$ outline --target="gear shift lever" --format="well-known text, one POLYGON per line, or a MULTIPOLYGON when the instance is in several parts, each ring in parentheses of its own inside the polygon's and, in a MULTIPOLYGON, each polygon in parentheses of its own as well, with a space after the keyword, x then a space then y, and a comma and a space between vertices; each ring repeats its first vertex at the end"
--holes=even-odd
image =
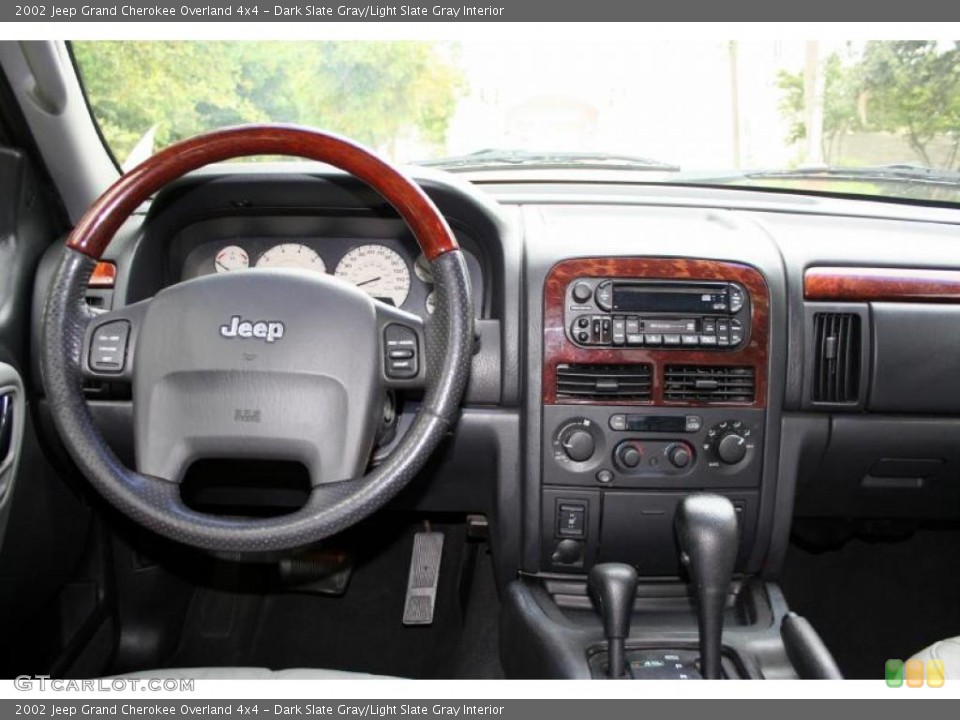
POLYGON ((706 679, 719 679, 721 675, 721 648, 724 611, 738 547, 736 511, 727 497, 709 494, 690 494, 680 502, 675 517, 675 528, 683 562, 687 567, 697 597, 698 613, 701 674, 706 679))
POLYGON ((609 671, 610 678, 618 679, 623 676, 625 669, 625 641, 629 634, 631 617, 638 581, 637 572, 633 567, 620 563, 605 563, 593 566, 588 577, 588 587, 600 608, 603 620, 605 635, 608 643, 609 671))

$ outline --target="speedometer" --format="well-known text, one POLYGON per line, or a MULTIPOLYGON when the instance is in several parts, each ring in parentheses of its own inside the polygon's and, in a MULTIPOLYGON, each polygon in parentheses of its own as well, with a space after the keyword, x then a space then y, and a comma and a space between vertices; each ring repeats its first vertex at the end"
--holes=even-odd
POLYGON ((383 245, 377 244, 368 244, 351 249, 340 261, 335 271, 335 276, 352 283, 373 297, 390 303, 400 308, 408 296, 411 282, 409 269, 405 260, 395 251, 383 245))
POLYGON ((315 271, 321 273, 326 273, 325 264, 317 252, 303 244, 297 243, 282 243, 274 246, 263 253, 257 262, 257 268, 297 268, 315 271))

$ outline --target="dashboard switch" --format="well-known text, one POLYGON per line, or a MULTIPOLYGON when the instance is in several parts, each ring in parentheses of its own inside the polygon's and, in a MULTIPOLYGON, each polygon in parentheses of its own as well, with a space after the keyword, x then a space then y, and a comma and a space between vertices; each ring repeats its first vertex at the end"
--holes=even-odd
POLYGON ((586 531, 586 506, 581 503, 573 503, 561 502, 558 507, 557 518, 557 535, 561 537, 568 537, 581 538, 585 537, 586 531))

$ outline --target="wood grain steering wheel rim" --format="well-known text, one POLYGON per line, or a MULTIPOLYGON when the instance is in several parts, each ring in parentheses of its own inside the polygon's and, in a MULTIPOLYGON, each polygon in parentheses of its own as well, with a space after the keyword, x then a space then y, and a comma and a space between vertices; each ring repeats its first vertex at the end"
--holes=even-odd
POLYGON ((458 245, 448 225, 422 190, 394 168, 363 147, 339 136, 301 127, 280 125, 250 125, 219 130, 178 142, 157 153, 119 179, 88 210, 69 236, 67 246, 92 258, 99 259, 124 221, 141 204, 169 183, 187 173, 207 165, 240 157, 258 155, 284 155, 302 157, 328 164, 350 173, 374 188, 397 210, 410 227, 427 259, 433 261, 443 254, 457 249, 458 245))

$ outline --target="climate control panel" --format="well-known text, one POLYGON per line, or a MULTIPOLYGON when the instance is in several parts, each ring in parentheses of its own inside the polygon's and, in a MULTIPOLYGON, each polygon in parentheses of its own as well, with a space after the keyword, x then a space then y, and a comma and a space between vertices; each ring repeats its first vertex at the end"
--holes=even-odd
POLYGON ((697 408, 695 412, 662 408, 637 408, 638 412, 624 412, 624 406, 544 406, 543 483, 587 487, 664 488, 756 487, 760 483, 764 410, 751 408, 697 408))

